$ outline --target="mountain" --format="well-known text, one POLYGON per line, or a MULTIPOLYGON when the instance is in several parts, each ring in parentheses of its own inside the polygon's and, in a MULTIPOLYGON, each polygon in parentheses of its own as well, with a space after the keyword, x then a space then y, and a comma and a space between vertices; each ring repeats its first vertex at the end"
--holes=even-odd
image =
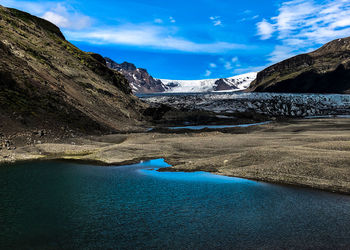
POLYGON ((237 91, 246 89, 256 77, 256 72, 251 72, 253 73, 249 73, 228 78, 216 79, 194 80, 161 80, 166 87, 168 92, 178 93, 183 92, 183 93, 188 92, 202 92, 225 91, 237 91))
POLYGON ((105 58, 108 67, 124 75, 127 80, 128 80, 133 92, 138 94, 145 93, 160 93, 164 92, 168 93, 183 92, 202 92, 225 91, 234 91, 243 90, 249 87, 250 83, 256 78, 256 73, 254 72, 236 76, 228 78, 216 79, 194 80, 176 80, 156 79, 149 75, 146 69, 138 68, 133 64, 126 62, 119 64, 109 58, 105 58))
POLYGON ((167 90, 163 83, 159 80, 154 79, 145 69, 138 68, 133 64, 126 62, 119 64, 109 58, 105 58, 108 67, 124 75, 124 76, 128 81, 133 92, 136 93, 150 93, 163 92, 167 90))
POLYGON ((97 54, 83 52, 66 40, 57 26, 45 20, 21 11, 0 6, 0 128, 0 132, 9 131, 28 131, 38 128, 43 128, 57 131, 75 129, 83 132, 127 130, 140 124, 142 117, 141 111, 146 105, 139 101, 132 93, 127 81, 123 75, 108 68, 103 57, 97 54))
POLYGON ((346 38, 338 39, 324 45, 324 46, 313 52, 296 56, 271 66, 264 70, 258 73, 257 78, 250 86, 250 91, 265 92, 305 93, 345 93, 350 94, 350 37, 346 38))

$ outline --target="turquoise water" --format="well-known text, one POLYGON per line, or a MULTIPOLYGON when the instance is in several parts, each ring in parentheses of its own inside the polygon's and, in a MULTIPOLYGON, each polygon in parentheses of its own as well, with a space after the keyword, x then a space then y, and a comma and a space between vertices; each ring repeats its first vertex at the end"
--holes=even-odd
POLYGON ((129 166, 115 167, 102 167, 60 162, 46 162, 19 164, 0 168, 0 249, 235 249, 274 249, 278 248, 319 249, 350 248, 350 197, 308 189, 268 184, 241 179, 212 175, 204 172, 192 173, 160 173, 153 170, 166 165, 162 160, 158 160, 129 166))
POLYGON ((254 126, 263 125, 271 123, 272 122, 268 121, 266 122, 254 123, 248 124, 230 125, 208 125, 190 126, 185 126, 173 127, 169 127, 167 128, 174 130, 185 129, 196 130, 209 129, 213 129, 232 128, 239 128, 237 127, 244 128, 254 126))

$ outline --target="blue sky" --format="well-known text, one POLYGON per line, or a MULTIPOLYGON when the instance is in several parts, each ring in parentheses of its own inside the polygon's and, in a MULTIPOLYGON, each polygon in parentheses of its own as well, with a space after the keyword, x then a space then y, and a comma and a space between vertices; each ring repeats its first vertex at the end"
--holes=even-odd
POLYGON ((350 36, 350 0, 344 0, 248 0, 244 1, 222 0, 200 0, 192 1, 186 0, 168 1, 162 0, 68 1, 30 1, 0 0, 1 5, 17 8, 51 21, 60 27, 68 40, 83 50, 96 52, 109 57, 120 63, 124 61, 132 62, 139 67, 146 68, 155 78, 176 79, 197 79, 227 77, 258 70, 294 55, 310 51, 333 39, 350 36))

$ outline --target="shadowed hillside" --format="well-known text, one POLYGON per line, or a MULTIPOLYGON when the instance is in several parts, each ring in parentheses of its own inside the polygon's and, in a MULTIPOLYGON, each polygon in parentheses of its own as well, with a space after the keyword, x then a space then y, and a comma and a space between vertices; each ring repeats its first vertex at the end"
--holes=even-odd
POLYGON ((350 37, 342 39, 338 39, 328 43, 319 49, 313 52, 296 56, 271 66, 264 70, 258 73, 257 79, 251 84, 250 88, 252 91, 263 92, 307 93, 350 93, 350 37))
POLYGON ((0 52, 1 56, 0 65, 0 130, 5 131, 9 130, 18 131, 36 128, 45 128, 55 130, 74 129, 83 132, 124 131, 135 127, 141 123, 142 117, 140 111, 144 109, 145 105, 132 95, 128 82, 122 75, 108 68, 104 59, 99 55, 91 53, 86 53, 80 50, 66 40, 58 27, 47 21, 17 10, 0 7, 0 52))

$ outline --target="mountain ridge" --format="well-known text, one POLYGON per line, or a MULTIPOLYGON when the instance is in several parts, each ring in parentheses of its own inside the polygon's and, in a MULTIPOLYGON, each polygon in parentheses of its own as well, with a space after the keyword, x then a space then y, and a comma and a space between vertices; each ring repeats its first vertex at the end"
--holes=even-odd
POLYGON ((128 81, 133 92, 137 94, 183 92, 203 92, 226 91, 236 91, 243 90, 249 87, 249 84, 256 78, 256 73, 254 72, 244 74, 226 78, 225 78, 194 80, 176 80, 160 79, 154 78, 148 73, 146 69, 138 68, 133 64, 128 62, 124 62, 120 64, 105 56, 105 59, 108 67, 124 75, 128 81))
POLYGON ((128 62, 124 62, 120 64, 107 57, 105 57, 106 62, 108 67, 122 74, 128 81, 133 92, 136 93, 146 93, 163 92, 167 89, 160 80, 154 78, 148 73, 146 69, 141 68, 137 68, 134 64, 128 62))
POLYGON ((350 93, 350 62, 350 37, 333 40, 320 48, 312 52, 295 56, 273 65, 258 73, 256 80, 252 82, 249 91, 264 92, 309 93, 350 93))

